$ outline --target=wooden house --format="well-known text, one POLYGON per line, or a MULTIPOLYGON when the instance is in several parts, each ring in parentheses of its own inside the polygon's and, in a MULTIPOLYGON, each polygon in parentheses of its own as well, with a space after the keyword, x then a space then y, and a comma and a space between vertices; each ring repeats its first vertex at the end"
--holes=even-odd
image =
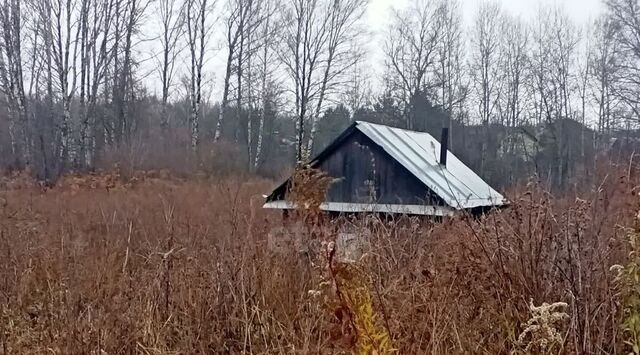
MULTIPOLYGON (((321 170, 337 180, 331 185, 321 209, 325 211, 337 213, 384 213, 418 215, 447 216, 465 210, 476 213, 507 204, 505 198, 490 186, 447 149, 448 132, 443 128, 442 145, 430 134, 357 121, 349 127, 311 162, 310 166, 321 170)), ((290 178, 268 195, 264 208, 288 210, 296 208, 287 198, 290 178)))

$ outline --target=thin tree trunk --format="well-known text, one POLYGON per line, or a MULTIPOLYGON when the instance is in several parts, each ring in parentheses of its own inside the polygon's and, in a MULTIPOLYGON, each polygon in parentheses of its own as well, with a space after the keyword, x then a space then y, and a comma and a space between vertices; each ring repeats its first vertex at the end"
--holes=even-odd
POLYGON ((262 71, 261 84, 262 106, 259 117, 259 125, 257 135, 257 140, 253 165, 255 171, 258 168, 262 151, 263 138, 266 113, 268 100, 267 89, 268 51, 269 49, 267 36, 269 32, 269 26, 270 18, 267 17, 265 26, 263 47, 262 58, 262 71))
POLYGON ((214 135, 214 142, 218 142, 221 137, 223 129, 223 120, 224 120, 228 104, 228 98, 230 86, 230 80, 232 68, 233 53, 230 47, 227 60, 224 81, 223 94, 218 115, 218 118, 214 135))
POLYGON ((320 90, 315 112, 312 117, 311 127, 306 149, 307 150, 306 155, 310 157, 313 152, 314 139, 316 135, 318 127, 318 123, 321 112, 324 99, 331 70, 331 66, 333 59, 334 53, 333 49, 330 49, 329 55, 323 77, 320 90))
POLYGON ((236 121, 234 133, 234 142, 237 143, 239 142, 239 136, 242 111, 242 84, 244 53, 245 42, 244 23, 244 18, 245 14, 243 14, 244 9, 241 5, 241 27, 237 30, 241 32, 240 33, 240 43, 239 41, 236 69, 237 71, 236 76, 237 80, 236 95, 236 121))

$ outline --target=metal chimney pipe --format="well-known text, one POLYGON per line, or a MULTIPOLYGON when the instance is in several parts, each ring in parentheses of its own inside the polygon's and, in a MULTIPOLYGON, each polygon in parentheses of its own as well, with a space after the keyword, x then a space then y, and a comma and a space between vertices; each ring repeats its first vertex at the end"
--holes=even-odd
POLYGON ((441 146, 440 155, 440 162, 439 160, 440 165, 446 167, 447 163, 448 142, 449 136, 449 129, 445 127, 446 128, 442 128, 441 140, 440 141, 441 146))

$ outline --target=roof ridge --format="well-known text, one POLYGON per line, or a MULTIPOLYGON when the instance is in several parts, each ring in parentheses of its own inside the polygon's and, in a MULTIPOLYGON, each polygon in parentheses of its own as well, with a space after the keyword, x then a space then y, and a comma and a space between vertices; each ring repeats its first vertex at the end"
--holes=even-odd
POLYGON ((424 131, 413 130, 406 128, 396 127, 379 123, 368 122, 368 121, 357 120, 355 121, 357 125, 361 124, 377 126, 384 127, 392 130, 396 130, 413 133, 424 134, 429 135, 429 136, 434 138, 435 140, 435 137, 428 132, 424 131))

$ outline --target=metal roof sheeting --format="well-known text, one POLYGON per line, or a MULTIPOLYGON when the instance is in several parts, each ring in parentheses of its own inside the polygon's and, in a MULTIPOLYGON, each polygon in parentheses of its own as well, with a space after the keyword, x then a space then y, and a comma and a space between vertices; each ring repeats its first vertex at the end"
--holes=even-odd
MULTIPOLYGON (((320 205, 320 210, 325 211, 349 213, 374 212, 404 214, 419 215, 450 216, 455 212, 451 208, 444 206, 412 205, 378 204, 350 203, 332 202, 325 202, 320 205)), ((295 204, 285 201, 272 201, 264 204, 263 208, 270 209, 296 209, 295 204)))
POLYGON ((444 200, 448 205, 456 209, 465 209, 484 206, 500 206, 506 203, 505 198, 491 187, 481 178, 454 155, 448 151, 446 166, 439 164, 440 144, 434 137, 427 133, 413 131, 364 122, 356 121, 356 128, 368 137, 421 181, 444 200))

